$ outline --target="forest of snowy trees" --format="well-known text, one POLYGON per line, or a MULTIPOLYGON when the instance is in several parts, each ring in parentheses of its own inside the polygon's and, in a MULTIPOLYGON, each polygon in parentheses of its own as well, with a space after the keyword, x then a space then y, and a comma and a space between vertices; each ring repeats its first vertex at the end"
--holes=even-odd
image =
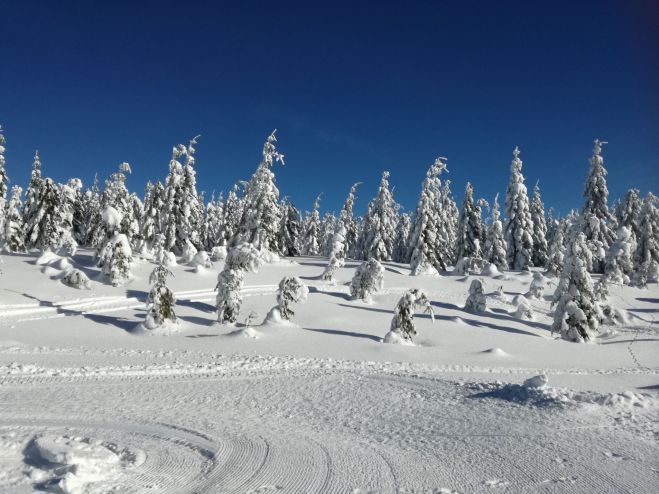
POLYGON ((31 177, 25 189, 10 182, 5 169, 5 137, 0 127, 0 242, 5 252, 20 253, 34 250, 72 257, 79 246, 94 249, 99 267, 113 286, 130 281, 133 256, 152 259, 160 267, 155 276, 159 288, 151 298, 152 307, 168 306, 166 318, 173 318, 172 298, 166 288, 166 266, 181 263, 204 267, 214 260, 228 259, 218 281, 219 321, 235 321, 240 305, 239 291, 243 272, 258 269, 259 263, 276 261, 279 256, 322 256, 330 258, 322 278, 332 283, 335 272, 348 259, 364 261, 360 283, 375 277, 362 275, 385 261, 409 263, 413 275, 445 275, 452 265, 460 274, 478 274, 484 269, 525 271, 537 267, 560 279, 554 297, 555 311, 554 329, 571 340, 586 340, 604 318, 607 284, 631 284, 641 287, 657 280, 659 269, 659 215, 656 195, 640 196, 638 189, 630 189, 624 197, 609 205, 602 141, 596 139, 588 169, 585 165, 584 207, 560 218, 545 209, 537 182, 530 195, 523 174, 519 148, 514 148, 502 217, 498 195, 490 202, 476 196, 472 185, 467 183, 460 208, 453 199, 450 181, 442 179, 447 167, 445 157, 436 158, 423 178, 416 207, 411 213, 402 212, 394 197, 388 170, 382 173, 380 183, 363 216, 355 216, 353 208, 359 183, 352 185, 339 215, 321 211, 321 194, 309 212, 301 213, 289 198, 282 198, 275 182, 275 167, 285 159, 278 150, 275 132, 268 136, 263 146, 262 159, 250 179, 232 186, 226 196, 206 198, 197 191, 195 153, 198 137, 174 147, 165 180, 147 183, 141 195, 126 188, 126 175, 132 172, 129 163, 123 163, 101 184, 98 179, 85 188, 77 177, 60 184, 45 175, 38 152, 34 155, 31 177))

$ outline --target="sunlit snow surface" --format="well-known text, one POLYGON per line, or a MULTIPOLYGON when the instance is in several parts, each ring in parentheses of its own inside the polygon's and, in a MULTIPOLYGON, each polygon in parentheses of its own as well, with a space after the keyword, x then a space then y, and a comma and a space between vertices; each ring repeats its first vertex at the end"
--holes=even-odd
POLYGON ((588 344, 572 344, 550 335, 549 301, 529 299, 535 318, 526 321, 515 317, 514 296, 528 292, 532 275, 507 272, 483 277, 487 299, 486 313, 473 313, 462 310, 472 276, 411 277, 406 266, 386 262, 385 288, 370 304, 350 299, 347 285, 357 263, 347 262, 333 287, 320 280, 325 258, 284 259, 247 276, 241 319, 255 311, 249 326, 217 326, 213 309, 215 279, 223 263, 201 272, 184 265, 174 266, 171 287, 177 294, 178 328, 154 334, 137 329, 143 318, 151 262, 136 260, 132 284, 114 289, 98 276, 87 251, 69 262, 91 278, 91 290, 77 290, 61 283, 61 271, 69 264, 53 258, 36 265, 36 256, 5 256, 0 284, 0 493, 45 492, 83 493, 176 492, 657 492, 659 488, 659 397, 659 335, 654 320, 659 308, 659 290, 654 284, 647 290, 613 288, 611 300, 629 313, 626 327, 604 328, 603 336, 588 344), (419 313, 414 346, 383 344, 398 298, 410 287, 424 288, 432 302, 437 321, 419 313), (299 276, 310 288, 308 303, 294 307, 293 325, 260 324, 275 302, 276 285, 283 276, 299 276))

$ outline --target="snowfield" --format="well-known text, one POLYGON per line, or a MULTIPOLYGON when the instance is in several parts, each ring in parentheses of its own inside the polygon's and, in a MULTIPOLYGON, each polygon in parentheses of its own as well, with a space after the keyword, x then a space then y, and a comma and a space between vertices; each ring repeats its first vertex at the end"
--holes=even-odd
POLYGON ((534 273, 492 272, 485 276, 411 277, 408 265, 385 262, 384 287, 369 304, 351 299, 348 285, 358 263, 350 261, 337 271, 334 285, 320 279, 328 259, 317 257, 286 258, 246 275, 239 323, 234 326, 216 324, 214 286, 222 261, 205 270, 186 265, 173 266, 169 285, 176 293, 179 325, 154 333, 141 328, 153 262, 136 259, 132 282, 113 288, 94 266, 92 251, 81 249, 72 260, 15 254, 4 255, 0 280, 0 492, 118 493, 413 492, 453 493, 496 492, 655 493, 659 491, 659 327, 654 319, 659 311, 659 288, 610 287, 611 301, 626 312, 626 325, 602 328, 598 338, 587 344, 570 343, 552 335, 550 299, 558 279, 547 277, 543 298, 528 298, 534 318, 519 318, 519 296, 528 292, 534 273), (424 288, 435 313, 434 325, 427 314, 417 313, 414 346, 384 343, 397 302, 407 289, 424 288), (293 324, 261 323, 275 303, 276 288, 283 276, 297 276, 310 288, 307 303, 294 306, 293 324), (483 314, 463 310, 472 279, 483 280, 487 309, 483 314), (61 281, 71 265, 90 277, 90 290, 70 288, 61 281))

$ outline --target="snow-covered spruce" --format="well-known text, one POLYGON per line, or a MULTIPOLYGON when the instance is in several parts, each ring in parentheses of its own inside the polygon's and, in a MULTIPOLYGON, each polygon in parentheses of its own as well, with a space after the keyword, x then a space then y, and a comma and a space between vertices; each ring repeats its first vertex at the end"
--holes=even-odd
POLYGON ((386 343, 399 343, 403 342, 411 343, 413 336, 417 334, 414 322, 414 311, 416 307, 424 308, 424 312, 430 314, 431 319, 434 323, 434 313, 426 294, 420 289, 413 288, 407 291, 399 301, 395 309, 389 332, 385 336, 383 340, 386 343))
POLYGON ((12 188, 11 196, 5 207, 4 222, 4 236, 3 234, 4 248, 10 252, 25 252, 24 237, 24 230, 23 217, 21 213, 21 197, 22 191, 21 187, 15 185, 12 188))
POLYGON ((320 255, 329 257, 331 251, 333 246, 333 239, 337 224, 337 218, 332 213, 326 212, 323 216, 319 238, 320 255))
POLYGON ((279 234, 281 254, 285 256, 300 256, 300 246, 302 234, 302 223, 299 210, 293 205, 291 201, 286 199, 282 206, 282 215, 279 234))
POLYGON ((532 266, 533 236, 533 226, 526 186, 524 184, 524 178, 521 172, 522 162, 519 156, 520 152, 519 147, 514 148, 510 171, 510 179, 506 193, 505 208, 506 221, 505 230, 505 237, 507 248, 507 259, 510 269, 519 270, 525 270, 532 266))
POLYGON ((376 259, 369 259, 368 261, 364 261, 357 269, 351 281, 350 290, 353 299, 361 299, 368 303, 372 302, 372 296, 382 289, 384 280, 384 268, 376 259))
POLYGON ((3 134, 2 126, 0 124, 0 244, 6 242, 5 234, 6 230, 5 222, 6 220, 6 195, 7 195, 9 179, 5 170, 6 161, 4 156, 5 148, 5 138, 3 134))
POLYGON ((502 271, 508 269, 508 264, 506 256, 506 243, 503 234, 503 227, 500 219, 500 215, 498 199, 498 193, 495 197, 491 211, 491 222, 487 231, 485 244, 484 257, 486 261, 495 265, 498 270, 502 271))
POLYGON ((530 211, 533 224, 533 248, 532 261, 534 266, 541 267, 546 266, 548 254, 548 246, 546 238, 547 232, 547 225, 545 216, 544 205, 541 198, 539 182, 535 183, 530 207, 530 211))
POLYGON ((452 256, 442 224, 440 183, 439 176, 446 168, 446 158, 438 157, 427 171, 422 187, 413 218, 409 241, 410 257, 410 267, 413 275, 435 274, 445 269, 452 256))
POLYGON ((548 275, 558 276, 563 269, 565 252, 564 237, 565 224, 561 222, 561 225, 557 226, 551 238, 548 248, 548 255, 546 263, 546 271, 548 275))
POLYGON ((451 181, 448 179, 444 181, 440 194, 439 221, 439 229, 440 233, 438 247, 444 251, 447 263, 455 262, 457 257, 456 245, 457 243, 458 209, 455 200, 453 199, 450 187, 451 181))
POLYGON ((657 208, 657 198, 653 193, 648 193, 644 199, 640 216, 639 235, 637 239, 637 246, 634 255, 634 285, 641 287, 645 287, 649 281, 656 281, 659 273, 659 211, 657 208))
POLYGON ((275 129, 265 141, 262 152, 262 160, 254 173, 245 188, 243 214, 239 229, 239 237, 241 241, 250 243, 260 250, 278 251, 276 242, 280 224, 279 192, 275 184, 275 177, 271 169, 276 162, 284 164, 284 155, 278 152, 275 145, 276 141, 275 129))
POLYGON ((218 313, 218 322, 223 323, 235 323, 239 315, 240 307, 242 303, 242 297, 240 291, 242 288, 245 272, 257 272, 260 268, 262 264, 262 259, 258 250, 251 244, 244 242, 231 249, 226 257, 224 269, 218 275, 216 306, 218 313))
POLYGON ((403 212, 399 217, 398 223, 396 228, 395 239, 392 257, 395 262, 405 263, 409 263, 409 254, 408 241, 411 225, 411 220, 409 214, 403 212))
POLYGON ((599 273, 603 272, 605 253, 613 241, 615 229, 613 227, 615 220, 608 210, 608 190, 606 180, 607 171, 604 167, 604 160, 601 154, 603 145, 607 143, 596 138, 594 142, 593 154, 589 160, 590 167, 583 194, 585 201, 581 214, 581 226, 585 236, 587 244, 593 254, 590 269, 599 273))
POLYGON ((357 243, 357 229, 356 222, 353 216, 353 209, 357 187, 362 183, 358 182, 353 184, 346 198, 341 210, 339 217, 339 221, 345 229, 344 253, 344 257, 352 256, 353 257, 357 257, 354 251, 357 243))
POLYGON ((340 223, 337 230, 333 236, 332 249, 329 255, 329 261, 321 277, 324 281, 333 282, 336 273, 339 268, 344 267, 346 250, 345 247, 345 240, 346 230, 344 226, 340 223))
POLYGON ((284 277, 279 284, 277 292, 277 306, 270 310, 269 314, 266 318, 266 322, 273 323, 281 322, 281 320, 290 321, 294 313, 291 307, 294 304, 306 302, 308 296, 309 290, 298 277, 284 277))
POLYGON ((152 286, 147 298, 147 310, 146 319, 144 325, 147 329, 153 330, 169 323, 177 323, 177 318, 175 314, 174 307, 176 300, 174 293, 167 285, 167 278, 174 275, 160 262, 154 269, 150 275, 149 280, 152 286))
POLYGON ((471 283, 469 289, 469 294, 465 304, 465 310, 475 312, 484 312, 486 309, 486 298, 484 294, 484 289, 482 280, 478 279, 474 279, 471 283))
POLYGON ((619 202, 615 210, 618 227, 626 227, 631 230, 635 238, 638 238, 640 234, 640 221, 642 205, 642 201, 640 198, 638 189, 629 189, 626 193, 622 201, 619 202))
POLYGON ((633 255, 635 248, 635 243, 631 229, 623 226, 618 229, 615 241, 611 245, 606 254, 604 266, 604 278, 606 283, 620 285, 625 284, 629 284, 631 275, 633 271, 633 255))
POLYGON ((399 207, 394 200, 389 187, 388 177, 390 175, 388 171, 384 171, 381 178, 377 195, 369 202, 367 213, 364 220, 364 246, 363 259, 373 258, 377 260, 391 260, 393 251, 394 241, 394 237, 398 220, 398 215, 397 211, 399 207))
POLYGON ((485 233, 482 221, 481 208, 483 204, 482 200, 474 202, 473 195, 473 188, 471 183, 467 182, 458 222, 457 241, 456 247, 458 259, 465 257, 483 258, 482 246, 485 239, 485 233))
POLYGON ((119 286, 128 282, 132 277, 131 273, 132 251, 127 236, 119 233, 113 236, 106 244, 101 256, 103 263, 102 270, 103 274, 107 276, 113 286, 119 286))
POLYGON ((322 193, 317 196, 317 197, 314 203, 312 212, 307 214, 305 221, 305 232, 303 253, 307 255, 318 255, 320 247, 319 244, 319 239, 321 226, 319 210, 322 193))
POLYGON ((558 333, 567 340, 578 342, 588 341, 591 337, 591 332, 598 328, 601 317, 601 312, 591 277, 587 269, 592 254, 587 245, 585 235, 580 232, 574 231, 566 254, 565 263, 559 282, 554 294, 552 305, 556 306, 552 331, 558 333))

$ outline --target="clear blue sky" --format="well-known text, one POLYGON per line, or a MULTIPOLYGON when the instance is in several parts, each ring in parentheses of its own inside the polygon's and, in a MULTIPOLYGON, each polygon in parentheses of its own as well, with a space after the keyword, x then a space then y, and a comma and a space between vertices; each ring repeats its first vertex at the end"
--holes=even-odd
POLYGON ((276 127, 287 165, 275 169, 280 191, 306 210, 318 192, 324 192, 324 208, 338 210, 352 181, 364 181, 356 208, 360 213, 375 192, 381 171, 388 168, 397 201, 412 210, 427 166, 438 155, 447 156, 454 193, 459 200, 467 180, 473 181, 476 195, 491 199, 496 192, 505 192, 513 146, 520 145, 528 187, 539 178, 546 203, 562 211, 582 205, 581 192, 594 137, 610 141, 604 151, 612 199, 631 187, 659 192, 659 3, 651 0, 548 1, 308 2, 69 2, 0 0, 0 118, 7 140, 7 169, 14 183, 26 184, 35 147, 41 151, 44 173, 59 180, 78 175, 88 184, 96 170, 104 178, 123 160, 133 165, 129 188, 142 191, 146 180, 165 176, 172 146, 201 133, 197 157, 200 190, 227 190, 234 181, 248 178, 258 162, 263 139, 276 127))

